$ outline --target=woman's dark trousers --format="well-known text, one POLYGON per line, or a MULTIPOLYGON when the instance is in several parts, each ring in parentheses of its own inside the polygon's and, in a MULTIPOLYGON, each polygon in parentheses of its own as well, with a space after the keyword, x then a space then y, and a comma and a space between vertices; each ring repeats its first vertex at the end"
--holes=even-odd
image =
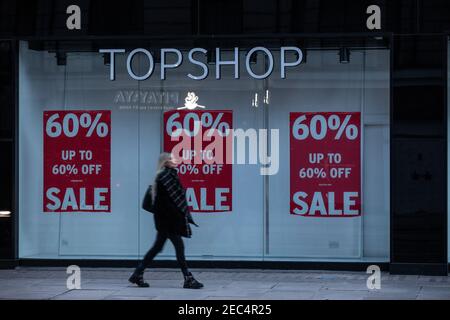
POLYGON ((188 276, 189 274, 187 263, 185 258, 184 249, 184 244, 181 236, 177 235, 160 232, 158 232, 154 243, 152 247, 146 254, 141 262, 135 270, 135 274, 142 274, 144 271, 150 264, 158 253, 161 252, 167 239, 171 241, 174 246, 176 253, 176 258, 184 276, 188 276))

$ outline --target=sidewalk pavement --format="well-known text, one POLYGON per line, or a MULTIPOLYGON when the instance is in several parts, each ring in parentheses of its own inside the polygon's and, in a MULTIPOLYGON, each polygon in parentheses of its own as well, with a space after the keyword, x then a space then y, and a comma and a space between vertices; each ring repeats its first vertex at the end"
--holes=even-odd
POLYGON ((368 290, 366 283, 369 275, 364 272, 347 272, 274 270, 200 269, 192 269, 194 276, 206 286, 199 290, 182 289, 183 278, 180 271, 176 269, 149 269, 145 274, 145 278, 150 284, 150 288, 139 288, 126 282, 133 269, 121 268, 81 268, 81 289, 68 290, 66 283, 68 275, 65 268, 35 268, 28 267, 11 270, 0 270, 0 299, 35 299, 78 300, 157 299, 180 300, 251 300, 255 299, 278 300, 321 300, 336 299, 340 300, 391 299, 399 300, 412 299, 450 299, 450 277, 410 276, 389 275, 388 273, 381 273, 381 289, 368 290))

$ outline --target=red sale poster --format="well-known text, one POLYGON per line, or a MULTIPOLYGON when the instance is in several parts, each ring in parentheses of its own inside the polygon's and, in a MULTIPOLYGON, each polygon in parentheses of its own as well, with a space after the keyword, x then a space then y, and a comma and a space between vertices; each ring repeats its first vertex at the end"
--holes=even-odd
POLYGON ((361 118, 359 112, 291 112, 290 118, 290 214, 308 217, 353 217, 361 215, 361 151, 360 126, 361 118))
POLYGON ((94 110, 84 111, 78 110, 66 111, 44 111, 43 117, 44 151, 44 183, 43 206, 44 212, 111 212, 111 193, 110 184, 111 162, 110 158, 111 144, 111 112, 107 110, 94 110))
POLYGON ((186 189, 187 202, 191 212, 228 212, 232 210, 232 162, 228 159, 232 153, 232 134, 226 130, 232 128, 232 111, 228 110, 195 111, 183 110, 173 110, 164 113, 164 150, 173 154, 180 162, 178 169, 181 182, 186 189))

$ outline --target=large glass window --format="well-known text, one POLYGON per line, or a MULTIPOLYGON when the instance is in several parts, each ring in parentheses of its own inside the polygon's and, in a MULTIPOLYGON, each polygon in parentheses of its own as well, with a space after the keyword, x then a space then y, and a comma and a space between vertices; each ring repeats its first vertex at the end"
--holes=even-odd
MULTIPOLYGON (((222 212, 200 212, 192 214, 201 228, 193 228, 194 236, 186 242, 186 255, 192 259, 219 260, 366 260, 385 261, 389 259, 389 49, 352 49, 348 61, 342 61, 337 48, 308 50, 307 58, 298 68, 290 68, 285 79, 280 78, 280 50, 274 48, 274 70, 268 79, 258 80, 244 72, 246 50, 239 51, 240 79, 233 78, 234 67, 223 66, 220 81, 214 78, 215 66, 210 55, 197 58, 209 66, 210 74, 205 80, 197 81, 187 78, 187 73, 200 74, 198 65, 183 63, 180 67, 168 71, 167 79, 159 80, 159 61, 156 57, 154 75, 145 81, 135 81, 127 72, 127 53, 115 55, 115 81, 109 81, 110 63, 106 56, 91 50, 68 50, 67 54, 56 53, 51 49, 22 42, 20 46, 19 121, 19 257, 24 258, 48 258, 137 259, 145 253, 155 237, 152 215, 141 209, 141 201, 147 186, 153 181, 159 153, 164 149, 164 113, 182 107, 189 92, 194 92, 200 104, 210 111, 226 110, 232 112, 232 129, 253 130, 279 130, 279 169, 272 175, 261 175, 261 164, 232 164, 232 210, 222 212), (290 214, 290 182, 292 178, 290 114, 303 112, 336 113, 358 113, 360 117, 360 166, 361 206, 360 215, 340 218, 307 217, 290 214), (94 178, 101 176, 109 181, 110 193, 103 199, 102 194, 84 194, 80 189, 89 180, 72 178, 82 167, 72 168, 67 158, 77 143, 76 138, 64 140, 58 150, 68 151, 66 155, 49 153, 48 135, 57 132, 57 128, 49 129, 49 119, 57 110, 60 118, 54 118, 69 134, 75 130, 72 121, 64 128, 62 116, 71 111, 77 119, 87 149, 97 148, 97 156, 105 155, 101 174, 95 175, 96 166, 90 166, 89 183, 102 184, 94 178), (47 182, 56 175, 63 176, 74 187, 78 210, 63 212, 46 212, 47 182), (101 112, 104 118, 108 111, 111 119, 95 117, 101 112), (98 139, 92 146, 89 139, 96 135, 98 139), (55 157, 61 157, 61 162, 55 167, 55 157), (97 210, 89 210, 91 203, 97 210), (105 129, 109 132, 100 139, 105 129), (99 205, 94 199, 102 199, 99 205), (102 212, 102 204, 108 208, 102 212)), ((260 51, 251 62, 251 69, 261 75, 271 61, 260 51)), ((142 55, 136 55, 131 69, 138 75, 145 74, 149 61, 142 55)), ((174 258, 173 248, 167 244, 159 259, 174 258)), ((229 49, 223 56, 224 60, 234 58, 229 49)), ((268 135, 269 150, 275 152, 268 135)), ((184 61, 188 60, 188 51, 183 51, 184 61)), ((69 194, 66 202, 73 200, 69 194)))
MULTIPOLYGON (((386 260, 389 256, 389 54, 387 50, 352 50, 349 63, 339 63, 339 55, 337 51, 309 51, 307 63, 290 74, 289 79, 279 79, 274 76, 269 79, 270 101, 268 108, 269 127, 280 129, 280 141, 290 141, 289 114, 293 112, 328 112, 332 113, 349 112, 360 113, 361 119, 360 133, 361 141, 361 184, 362 200, 361 215, 356 217, 303 217, 288 214, 290 193, 288 181, 293 178, 292 165, 289 160, 290 152, 308 152, 292 148, 288 143, 280 143, 280 173, 269 177, 269 221, 267 233, 267 258, 278 259, 353 259, 386 260)), ((334 143, 341 144, 343 136, 334 143)), ((314 144, 319 141, 309 140, 314 144)), ((310 183, 304 179, 303 184, 310 183)))

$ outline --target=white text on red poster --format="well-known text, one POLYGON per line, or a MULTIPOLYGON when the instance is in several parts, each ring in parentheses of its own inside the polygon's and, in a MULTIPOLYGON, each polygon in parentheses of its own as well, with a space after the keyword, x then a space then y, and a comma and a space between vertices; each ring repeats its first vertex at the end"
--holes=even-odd
POLYGON ((291 112, 290 117, 290 214, 312 217, 352 217, 361 215, 361 163, 360 112, 291 112))
POLYGON ((43 208, 44 212, 111 212, 111 194, 110 183, 111 163, 110 159, 111 147, 111 112, 107 110, 94 110, 84 111, 78 110, 66 111, 45 111, 43 117, 44 149, 44 191, 43 208))
POLYGON ((227 212, 232 210, 232 163, 226 159, 231 155, 232 135, 228 130, 232 129, 232 111, 226 110, 196 111, 175 110, 164 113, 164 150, 173 154, 181 163, 177 169, 182 183, 186 190, 187 201, 191 212, 227 212))

